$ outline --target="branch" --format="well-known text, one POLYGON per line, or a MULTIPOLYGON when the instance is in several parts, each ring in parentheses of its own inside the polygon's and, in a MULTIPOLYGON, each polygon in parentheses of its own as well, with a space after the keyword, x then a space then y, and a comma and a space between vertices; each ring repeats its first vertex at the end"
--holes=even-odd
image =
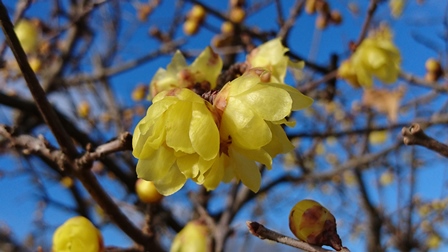
MULTIPOLYGON (((310 252, 323 252, 332 251, 334 250, 329 250, 316 246, 307 243, 284 235, 276 232, 265 227, 261 224, 257 222, 247 221, 246 224, 251 234, 261 239, 267 239, 273 241, 310 252)), ((339 252, 350 252, 349 248, 343 247, 339 252)))
POLYGON ((409 128, 403 127, 402 132, 403 140, 404 144, 409 145, 419 145, 425 147, 442 155, 448 158, 448 146, 426 135, 421 127, 418 123, 413 123, 409 128))
POLYGON ((367 15, 365 20, 364 21, 361 32, 358 39, 356 43, 356 47, 355 48, 361 44, 361 43, 367 35, 368 29, 369 27, 374 14, 377 8, 378 0, 371 0, 368 9, 367 15))
POLYGON ((25 79, 28 87, 44 120, 51 130, 60 146, 62 152, 70 158, 75 158, 78 154, 75 146, 70 137, 62 126, 61 122, 46 97, 46 95, 39 82, 35 74, 28 63, 27 57, 14 31, 14 29, 5 6, 1 0, 0 2, 0 24, 5 35, 6 40, 14 55, 25 79))

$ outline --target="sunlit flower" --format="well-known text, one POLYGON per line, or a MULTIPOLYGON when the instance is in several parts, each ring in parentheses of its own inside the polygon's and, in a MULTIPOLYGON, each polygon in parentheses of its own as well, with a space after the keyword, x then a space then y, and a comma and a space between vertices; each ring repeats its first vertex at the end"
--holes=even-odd
POLYGON ((168 64, 167 69, 159 68, 152 80, 150 84, 150 89, 151 97, 155 97, 161 91, 177 88, 202 89, 206 91, 213 89, 216 85, 217 78, 221 71, 222 65, 222 61, 218 54, 214 53, 210 47, 207 47, 195 60, 189 67, 184 57, 180 51, 177 51, 173 57, 171 62, 168 64))
POLYGON ((251 68, 260 67, 265 68, 271 72, 271 81, 278 83, 284 83, 284 79, 286 74, 287 67, 290 66, 301 68, 303 67, 303 62, 298 63, 294 63, 289 60, 289 58, 284 54, 290 50, 282 45, 281 38, 276 38, 265 43, 252 50, 250 54, 248 55, 246 60, 249 65, 249 69, 251 68))
POLYGON ((38 29, 35 24, 31 21, 24 19, 22 19, 16 24, 14 29, 18 39, 25 53, 29 53, 33 52, 37 49, 39 40, 39 34, 38 29))
POLYGON ((208 237, 210 232, 208 228, 205 224, 200 221, 192 221, 188 222, 185 226, 175 237, 171 245, 170 252, 204 252, 209 251, 209 247, 210 245, 208 241, 208 237))
POLYGON ((357 86, 371 87, 373 83, 373 77, 374 77, 385 83, 392 83, 396 81, 399 75, 401 58, 400 53, 392 41, 392 36, 390 31, 386 26, 382 26, 362 42, 350 58, 342 64, 338 71, 339 77, 346 79, 351 84, 357 86))
POLYGON ((149 107, 146 115, 135 128, 133 139, 133 155, 139 159, 137 166, 137 176, 153 182, 160 194, 168 195, 178 191, 185 183, 188 177, 201 184, 205 172, 211 167, 219 152, 219 132, 210 109, 211 105, 206 101, 189 89, 182 88, 161 92, 153 99, 153 105, 149 107))
POLYGON ((313 100, 286 84, 262 82, 270 74, 267 70, 260 73, 259 69, 253 70, 225 85, 215 98, 213 103, 219 115, 219 125, 221 144, 219 158, 206 175, 204 185, 209 189, 215 188, 221 180, 225 182, 229 181, 233 178, 240 180, 254 192, 258 191, 261 181, 261 176, 256 162, 263 164, 270 169, 272 165, 272 158, 281 153, 286 153, 294 148, 280 125, 286 123, 286 118, 292 110, 298 110, 310 106, 313 100))
POLYGON ((102 236, 98 229, 87 219, 81 216, 77 216, 69 219, 62 225, 58 227, 54 233, 53 237, 53 241, 52 252, 99 252, 104 251, 104 246, 102 236))

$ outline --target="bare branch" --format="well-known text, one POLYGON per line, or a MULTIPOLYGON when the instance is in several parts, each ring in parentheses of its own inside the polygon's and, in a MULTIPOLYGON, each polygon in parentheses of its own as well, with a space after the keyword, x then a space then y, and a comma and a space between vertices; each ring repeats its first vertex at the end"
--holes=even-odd
POLYGON ((407 145, 419 145, 425 147, 438 153, 448 158, 448 146, 430 137, 425 134, 422 128, 419 123, 415 123, 408 127, 403 127, 402 130, 403 142, 407 145))
MULTIPOLYGON (((310 252, 324 252, 333 251, 309 244, 276 232, 267 228, 258 222, 246 221, 246 224, 251 234, 261 239, 266 239, 304 250, 310 252)), ((339 252, 350 252, 349 248, 343 247, 339 252)))

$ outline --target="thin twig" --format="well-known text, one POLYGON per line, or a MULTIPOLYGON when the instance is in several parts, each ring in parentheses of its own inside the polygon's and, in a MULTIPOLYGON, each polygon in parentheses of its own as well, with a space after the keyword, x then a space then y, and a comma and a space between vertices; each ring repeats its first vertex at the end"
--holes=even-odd
POLYGON ((413 123, 410 127, 403 127, 402 131, 403 141, 406 145, 419 145, 425 147, 438 153, 448 158, 448 146, 426 135, 423 130, 421 126, 417 123, 413 123))
MULTIPOLYGON (((261 239, 266 239, 304 250, 310 252, 324 252, 333 251, 309 244, 276 232, 267 228, 261 224, 257 222, 247 221, 246 224, 251 234, 261 239)), ((339 252, 350 252, 350 250, 344 247, 339 252)))
POLYGON ((14 31, 14 29, 5 6, 1 0, 0 2, 0 23, 5 36, 6 40, 14 55, 25 79, 29 89, 44 120, 51 130, 60 146, 62 152, 71 158, 75 158, 78 154, 75 146, 70 137, 62 126, 62 125, 53 108, 47 99, 46 95, 39 82, 34 72, 31 68, 28 62, 27 57, 14 31))

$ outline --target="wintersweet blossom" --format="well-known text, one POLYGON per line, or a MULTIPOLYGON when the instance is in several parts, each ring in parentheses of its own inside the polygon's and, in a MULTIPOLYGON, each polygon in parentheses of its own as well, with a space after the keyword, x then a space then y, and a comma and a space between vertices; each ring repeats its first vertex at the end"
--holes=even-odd
POLYGON ((338 71, 339 77, 346 79, 351 84, 358 87, 358 86, 371 87, 373 83, 373 77, 374 77, 385 83, 392 83, 396 81, 399 75, 401 58, 399 51, 392 41, 392 35, 390 31, 386 26, 382 26, 362 42, 350 58, 342 64, 338 71))
POLYGON ((265 43, 259 46, 253 50, 251 52, 247 57, 246 61, 248 64, 250 69, 258 67, 265 68, 271 72, 271 79, 270 81, 278 83, 284 83, 287 67, 290 66, 298 68, 303 68, 303 62, 293 63, 295 62, 290 61, 289 57, 284 54, 290 50, 286 47, 284 47, 281 41, 281 38, 276 38, 265 43))
POLYGON ((53 239, 52 252, 99 252, 104 251, 104 247, 103 240, 102 236, 100 232, 89 220, 84 217, 80 216, 76 216, 68 220, 63 224, 57 228, 53 235, 53 239))
POLYGON ((146 115, 135 128, 133 139, 133 155, 139 159, 137 166, 137 176, 153 182, 160 194, 169 195, 180 189, 185 183, 187 178, 191 178, 198 183, 202 183, 204 179, 204 174, 212 165, 219 152, 219 132, 210 109, 210 104, 191 90, 183 88, 178 88, 159 93, 153 100, 153 105, 149 107, 146 115))
POLYGON ((189 67, 184 57, 180 51, 177 51, 174 55, 171 62, 168 64, 167 69, 159 68, 152 80, 150 84, 150 94, 152 98, 160 92, 165 90, 169 90, 175 88, 191 88, 189 89, 197 88, 204 89, 207 91, 215 88, 217 78, 220 73, 223 64, 221 59, 218 54, 214 53, 210 47, 207 47, 195 60, 189 67))
POLYGON ((279 38, 262 45, 253 52, 246 63, 250 66, 262 66, 248 70, 243 75, 224 85, 221 90, 209 93, 203 97, 199 95, 214 88, 222 66, 222 60, 208 48, 195 61, 191 66, 187 66, 184 58, 180 53, 176 53, 166 70, 160 69, 151 83, 153 102, 146 115, 135 128, 133 139, 133 154, 138 160, 136 171, 139 177, 153 182, 157 190, 164 195, 175 193, 190 179, 196 183, 202 185, 208 190, 214 190, 221 182, 240 181, 254 192, 260 189, 261 177, 258 164, 264 164, 269 170, 272 166, 272 159, 279 154, 288 152, 294 148, 283 129, 281 124, 293 125, 285 119, 292 111, 302 109, 311 105, 312 99, 302 94, 298 90, 283 83, 289 60, 284 54, 288 49, 282 46, 279 38))
POLYGON ((273 159, 277 154, 289 152, 293 147, 280 124, 287 123, 285 119, 292 110, 299 110, 311 105, 312 99, 302 94, 297 90, 284 84, 266 82, 262 81, 269 78, 270 72, 259 69, 254 69, 225 85, 215 98, 213 104, 219 115, 219 127, 221 143, 220 150, 221 155, 217 162, 212 167, 206 177, 204 184, 207 188, 215 188, 221 180, 225 182, 235 178, 239 180, 254 192, 258 191, 261 181, 261 176, 256 161, 267 166, 265 167, 271 168, 273 159))

